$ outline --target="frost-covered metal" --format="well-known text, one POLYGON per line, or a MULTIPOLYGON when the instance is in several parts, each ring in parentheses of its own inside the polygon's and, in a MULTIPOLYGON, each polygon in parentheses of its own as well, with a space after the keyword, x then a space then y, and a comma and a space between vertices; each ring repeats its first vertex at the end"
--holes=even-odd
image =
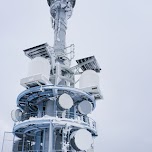
POLYGON ((48 0, 48 2, 52 19, 52 26, 54 30, 54 46, 52 47, 46 43, 24 50, 25 55, 31 60, 29 71, 29 75, 21 80, 20 84, 25 87, 25 91, 20 94, 17 99, 17 105, 18 109, 12 111, 12 118, 15 122, 13 130, 13 134, 14 134, 12 151, 15 152, 75 152, 79 151, 84 152, 94 152, 94 138, 98 135, 95 121, 87 116, 96 108, 96 100, 102 99, 102 95, 100 91, 98 77, 97 73, 101 70, 94 56, 84 58, 77 60, 75 66, 71 67, 71 61, 74 57, 74 45, 66 46, 66 38, 67 20, 72 16, 72 12, 75 5, 76 0, 48 0), (76 74, 80 79, 80 84, 80 88, 76 88, 76 84, 79 80, 76 80, 76 74))

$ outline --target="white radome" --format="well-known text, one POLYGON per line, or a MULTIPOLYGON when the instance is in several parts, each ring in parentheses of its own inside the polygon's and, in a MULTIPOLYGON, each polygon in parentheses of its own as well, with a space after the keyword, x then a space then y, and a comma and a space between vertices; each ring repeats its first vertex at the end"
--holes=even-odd
POLYGON ((83 151, 84 150, 89 150, 90 149, 92 144, 93 144, 93 139, 91 133, 85 129, 80 129, 80 130, 73 132, 72 136, 71 134, 71 139, 75 139, 72 141, 75 143, 73 143, 78 149, 83 151))
POLYGON ((73 100, 70 95, 69 95, 65 93, 63 94, 62 94, 59 98, 58 102, 61 108, 66 109, 70 109, 74 104, 73 100))
POLYGON ((93 70, 87 70, 83 72, 79 80, 79 88, 81 89, 94 86, 98 86, 99 88, 99 82, 100 84, 99 79, 99 77, 97 73, 93 70))
POLYGON ((51 64, 50 66, 49 60, 46 59, 41 57, 36 57, 29 62, 28 71, 28 76, 32 76, 36 75, 41 74, 47 78, 49 81, 50 74, 51 64))

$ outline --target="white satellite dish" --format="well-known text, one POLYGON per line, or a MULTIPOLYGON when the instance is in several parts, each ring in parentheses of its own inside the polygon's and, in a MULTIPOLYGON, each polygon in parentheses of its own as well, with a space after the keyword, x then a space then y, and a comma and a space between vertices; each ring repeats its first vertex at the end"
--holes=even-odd
POLYGON ((87 100, 80 102, 78 105, 78 111, 82 114, 86 115, 92 112, 93 107, 91 103, 88 101, 87 100))
POLYGON ((69 95, 65 93, 61 95, 58 100, 59 106, 64 109, 70 109, 74 104, 73 100, 70 95, 69 95))
POLYGON ((91 133, 85 129, 81 129, 72 133, 70 138, 71 140, 71 144, 73 148, 77 151, 81 151, 88 150, 90 149, 92 144, 93 144, 93 139, 91 133))
POLYGON ((19 109, 15 110, 14 109, 11 113, 12 120, 15 122, 21 121, 22 115, 22 111, 19 109))

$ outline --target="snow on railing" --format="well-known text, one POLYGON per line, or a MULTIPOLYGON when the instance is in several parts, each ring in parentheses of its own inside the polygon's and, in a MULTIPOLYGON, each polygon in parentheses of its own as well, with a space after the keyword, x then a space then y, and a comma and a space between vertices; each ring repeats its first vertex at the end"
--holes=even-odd
MULTIPOLYGON (((72 120, 78 121, 85 124, 95 130, 96 130, 96 122, 91 118, 85 115, 79 114, 80 113, 75 113, 67 111, 61 112, 63 111, 57 111, 53 113, 48 114, 50 115, 48 116, 59 118, 74 119, 72 120)), ((27 120, 33 117, 34 118, 40 118, 48 115, 44 112, 39 113, 35 112, 31 112, 29 113, 23 113, 22 117, 22 121, 27 120)))

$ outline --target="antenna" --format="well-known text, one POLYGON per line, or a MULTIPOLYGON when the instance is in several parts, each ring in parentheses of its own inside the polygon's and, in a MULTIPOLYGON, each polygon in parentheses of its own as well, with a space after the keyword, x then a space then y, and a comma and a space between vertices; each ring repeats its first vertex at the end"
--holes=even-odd
POLYGON ((94 151, 94 138, 98 135, 96 127, 96 122, 92 119, 88 117, 88 114, 92 113, 96 106, 96 101, 103 98, 100 90, 98 73, 100 73, 101 69, 95 57, 92 56, 76 60, 76 65, 71 68, 71 61, 74 57, 74 45, 72 44, 66 47, 66 39, 67 21, 72 15, 73 10, 75 6, 76 0, 47 0, 50 10, 54 32, 54 43, 53 48, 46 43, 24 50, 25 55, 28 57, 30 62, 28 76, 20 80, 20 84, 26 89, 17 97, 17 107, 20 108, 12 112, 12 118, 15 123, 13 129, 14 136, 18 138, 18 139, 14 141, 13 148, 13 152, 69 152, 86 151, 84 152, 94 151), (75 75, 80 76, 79 83, 79 88, 75 88, 76 80, 75 75), (67 52, 68 48, 71 51, 67 52))

